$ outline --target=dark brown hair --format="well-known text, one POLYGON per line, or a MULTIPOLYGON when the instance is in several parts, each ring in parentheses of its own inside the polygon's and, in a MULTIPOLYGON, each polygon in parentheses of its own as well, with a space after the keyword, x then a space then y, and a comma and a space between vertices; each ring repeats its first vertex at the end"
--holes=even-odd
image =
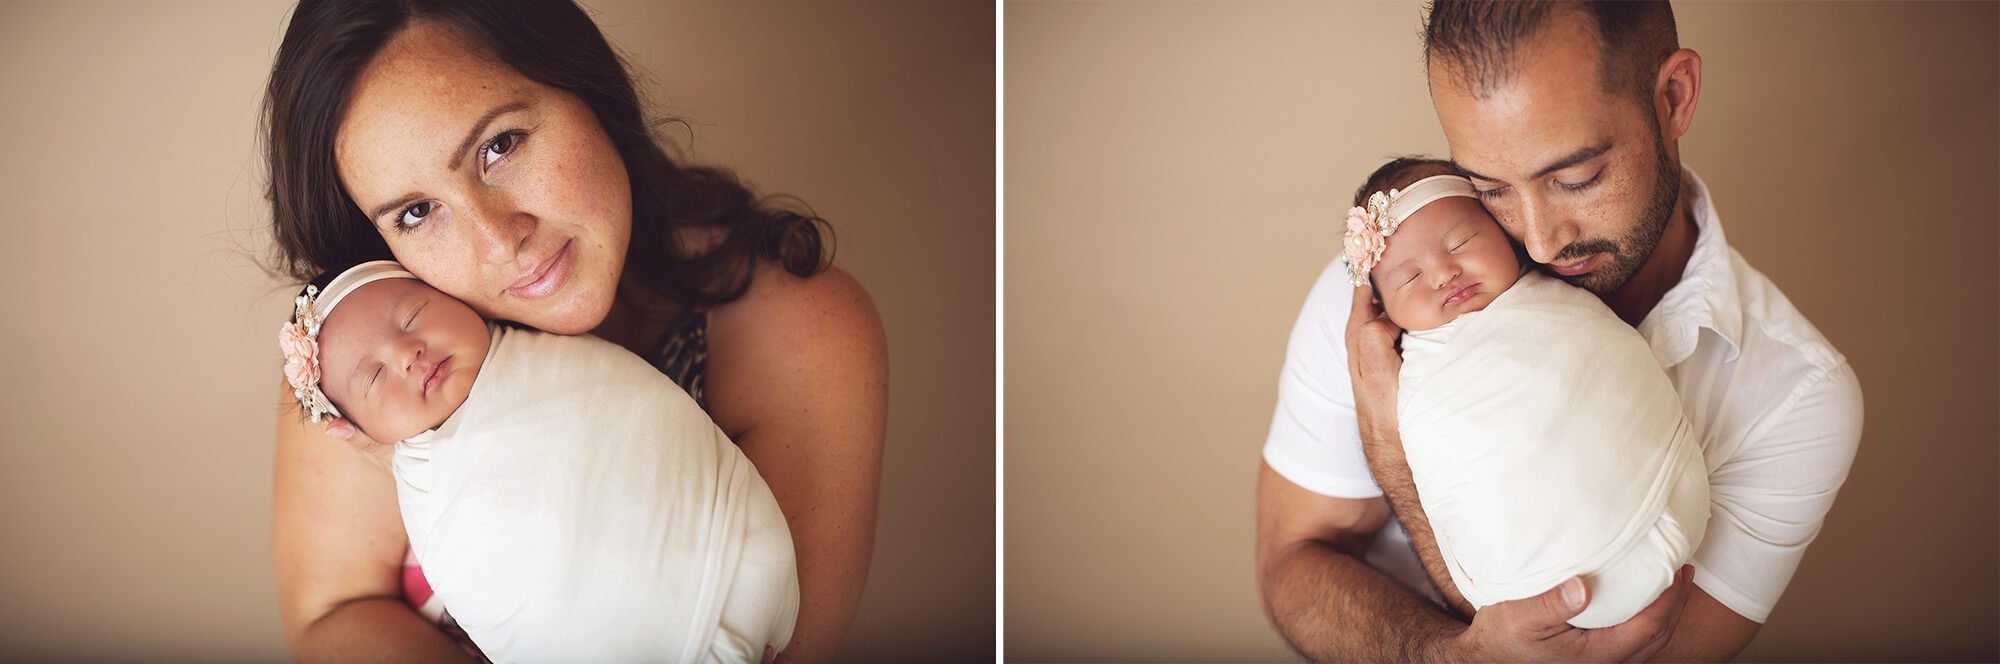
POLYGON ((370 260, 393 258, 383 238, 342 188, 333 151, 334 137, 356 78, 385 43, 417 21, 432 21, 451 30, 530 79, 577 96, 593 111, 625 164, 632 194, 632 235, 625 264, 659 295, 690 308, 733 301, 747 289, 758 259, 774 260, 792 274, 810 277, 831 261, 831 229, 815 214, 784 209, 752 193, 728 170, 677 164, 654 138, 626 66, 585 11, 570 0, 302 0, 294 10, 274 63, 265 98, 265 144, 270 175, 266 195, 272 206, 275 253, 269 267, 274 272, 304 283, 324 272, 370 260), (676 228, 717 227, 728 233, 716 249, 695 257, 682 249, 676 228))
POLYGON ((1462 175, 1451 162, 1420 156, 1407 156, 1396 158, 1376 169, 1356 191, 1353 206, 1364 207, 1368 198, 1372 193, 1404 188, 1421 179, 1438 175, 1462 175))
POLYGON ((1462 80, 1476 95, 1483 96, 1511 79, 1518 67, 1513 54, 1527 41, 1547 26, 1558 11, 1578 11, 1591 20, 1600 50, 1600 86, 1607 92, 1634 96, 1642 102, 1649 98, 1659 66, 1679 47, 1673 10, 1666 0, 1588 0, 1581 2, 1557 2, 1546 0, 1433 0, 1427 14, 1424 30, 1424 56, 1427 69, 1440 60, 1457 65, 1462 80))

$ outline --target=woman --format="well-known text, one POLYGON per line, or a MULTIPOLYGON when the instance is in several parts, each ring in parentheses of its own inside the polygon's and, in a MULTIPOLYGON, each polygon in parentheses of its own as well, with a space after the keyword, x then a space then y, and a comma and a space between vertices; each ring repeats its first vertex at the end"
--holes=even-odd
MULTIPOLYGON (((886 348, 878 317, 860 284, 830 264, 818 219, 765 206, 725 172, 676 164, 651 140, 629 75, 588 16, 568 0, 479 3, 416 0, 304 1, 297 7, 278 53, 266 97, 270 191, 281 270, 301 282, 324 268, 388 257, 484 314, 563 334, 593 333, 647 357, 690 391, 760 470, 788 518, 799 562, 801 605, 795 638, 782 654, 797 661, 829 660, 857 610, 870 557, 886 410, 886 348)), ((293 407, 278 416, 273 542, 283 621, 292 651, 299 660, 467 659, 447 633, 404 601, 406 540, 380 446, 337 420, 324 427, 305 423, 293 407)))

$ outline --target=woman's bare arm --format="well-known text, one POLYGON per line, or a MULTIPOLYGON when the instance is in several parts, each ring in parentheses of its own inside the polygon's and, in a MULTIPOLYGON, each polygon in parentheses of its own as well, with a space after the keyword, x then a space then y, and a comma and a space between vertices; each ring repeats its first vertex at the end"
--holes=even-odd
POLYGON ((790 527, 799 566, 801 605, 795 636, 783 653, 797 662, 830 661, 858 610, 872 551, 887 407, 887 351, 880 319, 865 290, 852 277, 834 268, 810 278, 798 278, 769 263, 761 265, 746 296, 711 313, 709 370, 706 397, 716 422, 743 450, 772 489, 790 527))
POLYGON ((280 597, 281 621, 294 657, 301 662, 472 661, 458 646, 401 600, 400 573, 407 542, 391 477, 371 455, 303 420, 289 387, 281 385, 280 398, 288 402, 278 415, 273 497, 273 557, 280 597))

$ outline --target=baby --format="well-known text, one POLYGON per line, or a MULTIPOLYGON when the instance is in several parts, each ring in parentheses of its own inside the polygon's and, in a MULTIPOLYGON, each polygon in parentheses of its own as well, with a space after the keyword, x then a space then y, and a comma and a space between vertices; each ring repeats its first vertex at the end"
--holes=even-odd
POLYGON ((681 389, 634 354, 595 337, 553 335, 493 323, 389 261, 372 261, 304 290, 280 336, 287 378, 312 421, 342 416, 376 441, 395 441, 392 466, 409 541, 435 592, 481 650, 495 661, 759 661, 766 646, 780 650, 790 641, 798 606, 796 564, 788 528, 772 493, 751 464, 681 389))
POLYGON ((1397 414, 1406 460, 1451 579, 1473 608, 1541 594, 1573 576, 1584 576, 1590 603, 1570 624, 1587 629, 1621 624, 1659 597, 1700 544, 1710 511, 1706 467, 1675 391, 1642 337, 1588 292, 1528 269, 1503 230, 1476 200, 1473 186, 1440 160, 1398 160, 1375 171, 1348 214, 1344 248, 1350 279, 1355 285, 1372 284, 1387 316, 1404 330, 1397 414))

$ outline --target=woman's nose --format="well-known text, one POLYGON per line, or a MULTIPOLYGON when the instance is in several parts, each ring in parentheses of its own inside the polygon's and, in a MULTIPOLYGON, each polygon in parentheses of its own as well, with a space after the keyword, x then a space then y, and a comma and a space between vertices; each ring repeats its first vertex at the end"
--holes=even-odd
POLYGON ((466 239, 483 262, 490 264, 503 264, 515 262, 521 248, 534 229, 535 221, 533 217, 518 210, 501 198, 491 197, 466 210, 461 226, 468 235, 466 239))

